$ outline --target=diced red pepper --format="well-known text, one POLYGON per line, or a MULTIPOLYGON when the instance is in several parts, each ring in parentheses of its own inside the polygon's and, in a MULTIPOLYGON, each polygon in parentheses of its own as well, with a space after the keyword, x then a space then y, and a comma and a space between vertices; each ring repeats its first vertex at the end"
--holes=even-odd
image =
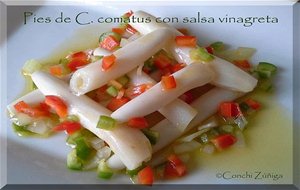
POLYGON ((125 104, 130 101, 130 99, 125 97, 123 97, 118 99, 116 98, 112 98, 110 102, 108 103, 107 108, 112 111, 114 111, 118 109, 125 104))
POLYGON ((259 110, 261 108, 261 104, 258 102, 252 99, 248 99, 244 102, 251 107, 251 108, 255 110, 259 110))
POLYGON ((120 42, 115 39, 112 35, 107 36, 100 44, 100 48, 101 47, 107 50, 112 51, 120 45, 120 42))
POLYGON ((154 181, 154 173, 151 167, 150 166, 146 166, 146 167, 139 171, 137 175, 138 180, 139 184, 148 185, 152 185, 154 181))
POLYGON ((37 118, 38 117, 46 117, 50 115, 49 111, 47 110, 42 109, 39 107, 32 107, 28 105, 28 104, 23 101, 22 101, 18 102, 18 103, 14 105, 14 109, 15 108, 17 112, 23 113, 31 117, 37 118))
POLYGON ((207 46, 206 49, 207 52, 211 54, 213 54, 213 48, 211 46, 207 46))
POLYGON ((62 66, 60 65, 53 65, 55 66, 51 66, 49 70, 51 72, 49 73, 55 76, 61 76, 63 72, 62 66))
POLYGON ((72 71, 75 71, 79 68, 88 64, 90 62, 86 59, 77 58, 70 60, 71 61, 67 64, 68 68, 72 71))
POLYGON ((136 118, 132 118, 127 122, 129 123, 127 123, 129 127, 140 129, 143 129, 149 127, 149 125, 147 121, 144 117, 134 117, 136 118))
POLYGON ((81 51, 71 54, 70 58, 73 59, 77 59, 88 60, 88 56, 86 52, 81 51))
POLYGON ((113 66, 116 60, 116 58, 114 54, 111 55, 107 56, 105 56, 103 57, 102 62, 102 68, 105 72, 106 71, 113 66))
POLYGON ((118 27, 120 28, 112 28, 112 32, 114 32, 121 35, 124 34, 125 30, 126 29, 122 28, 118 27))
POLYGON ((222 102, 219 107, 219 111, 220 115, 226 118, 228 118, 237 117, 237 116, 241 115, 241 111, 238 104, 233 102, 222 102))
POLYGON ((188 35, 189 33, 188 29, 184 28, 177 28, 178 31, 184 35, 188 35))
POLYGON ((179 177, 183 176, 187 173, 187 169, 185 165, 177 155, 173 154, 168 157, 168 161, 165 167, 165 169, 164 173, 165 177, 169 178, 170 177, 179 177))
POLYGON ((130 33, 130 34, 134 34, 138 31, 132 27, 132 26, 128 24, 126 28, 126 31, 130 33))
POLYGON ((59 117, 63 118, 67 116, 68 109, 66 104, 65 103, 60 97, 52 95, 49 95, 45 97, 45 103, 53 109, 59 116, 59 117))
POLYGON ((70 135, 81 129, 81 124, 77 122, 70 121, 66 121, 64 122, 63 122, 56 126, 51 130, 56 131, 66 131, 68 135, 69 134, 70 135))
POLYGON ((249 62, 247 61, 249 60, 236 60, 232 62, 238 67, 244 70, 249 71, 251 68, 251 66, 249 62))
POLYGON ((172 73, 174 73, 182 69, 186 66, 184 63, 177 63, 173 65, 172 65, 171 69, 172 73))
POLYGON ((50 108, 45 102, 41 102, 38 107, 39 109, 45 111, 46 112, 50 112, 50 108))
POLYGON ((149 83, 150 84, 142 84, 132 87, 128 88, 125 92, 126 96, 130 98, 131 99, 132 99, 138 96, 146 91, 152 87, 153 85, 149 83))
POLYGON ((156 56, 155 57, 153 62, 155 66, 159 69, 163 69, 169 66, 171 66, 172 62, 172 60, 167 56, 162 53, 161 53, 156 56))
POLYGON ((230 134, 222 134, 224 135, 220 135, 212 139, 211 142, 215 145, 218 150, 222 150, 228 148, 234 144, 235 144, 237 140, 236 137, 230 134))
POLYGON ((197 38, 194 36, 176 36, 175 40, 176 44, 176 45, 180 46, 195 47, 196 47, 197 43, 197 38))
POLYGON ((103 86, 96 90, 96 99, 98 102, 107 100, 111 98, 111 96, 107 94, 106 89, 107 91, 108 86, 106 85, 103 86))
POLYGON ((187 103, 187 104, 191 104, 196 98, 192 92, 188 91, 186 92, 182 95, 181 94, 180 99, 187 103))
POLYGON ((166 76, 162 76, 161 83, 163 87, 163 89, 167 90, 171 89, 176 88, 176 81, 173 75, 170 75, 166 76))

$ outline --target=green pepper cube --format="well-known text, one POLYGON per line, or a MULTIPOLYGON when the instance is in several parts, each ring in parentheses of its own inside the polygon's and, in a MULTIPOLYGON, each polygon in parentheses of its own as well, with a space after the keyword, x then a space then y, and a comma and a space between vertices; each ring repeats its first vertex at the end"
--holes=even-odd
POLYGON ((102 129, 109 130, 113 129, 116 125, 116 120, 108 116, 101 115, 98 122, 97 127, 98 128, 102 129))

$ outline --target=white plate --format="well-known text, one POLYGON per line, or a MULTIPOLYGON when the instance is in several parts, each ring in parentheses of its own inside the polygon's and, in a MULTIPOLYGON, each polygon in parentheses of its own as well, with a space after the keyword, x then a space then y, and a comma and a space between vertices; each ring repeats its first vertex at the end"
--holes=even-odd
MULTIPOLYGON (((11 102, 19 95, 23 88, 24 83, 19 71, 26 60, 34 58, 38 59, 60 55, 64 55, 67 49, 72 50, 77 50, 96 43, 98 37, 103 31, 108 30, 109 25, 95 24, 82 26, 75 23, 74 19, 79 12, 88 12, 88 14, 83 13, 80 17, 81 21, 97 20, 100 16, 118 16, 129 10, 142 10, 147 11, 157 16, 165 16, 182 18, 196 16, 199 11, 201 16, 212 17, 216 19, 214 24, 205 23, 191 24, 173 23, 174 26, 188 28, 193 34, 198 36, 200 44, 205 45, 215 41, 222 41, 235 47, 241 46, 257 48, 257 52, 252 62, 265 61, 271 62, 280 67, 280 71, 276 79, 276 98, 291 118, 292 100, 292 6, 251 6, 247 7, 239 6, 122 6, 107 6, 62 7, 56 6, 24 7, 8 7, 8 14, 7 79, 8 83, 7 96, 7 101, 11 102), (245 27, 240 23, 230 24, 219 23, 217 19, 226 15, 238 17, 264 17, 268 15, 279 19, 279 23, 273 24, 265 24, 255 23, 250 27, 245 27), (34 23, 31 19, 25 26, 23 14, 27 11, 35 12, 36 18, 50 16, 52 20, 59 16, 62 11, 65 16, 71 17, 72 23, 34 23), (83 44, 72 46, 65 43, 83 44)), ((9 121, 7 119, 8 135, 8 184, 88 184, 111 183, 131 183, 127 176, 118 176, 109 181, 98 180, 95 172, 72 172, 66 168, 65 159, 69 149, 65 144, 65 135, 63 134, 46 139, 19 138, 12 132, 9 121)), ((216 178, 216 173, 227 171, 226 166, 234 166, 235 162, 243 165, 232 167, 233 171, 239 173, 248 171, 253 172, 260 169, 259 162, 264 162, 276 155, 255 154, 264 151, 257 142, 258 146, 251 146, 245 150, 229 151, 222 164, 214 158, 207 158, 216 164, 202 162, 199 167, 184 178, 166 183, 191 183, 195 184, 220 183, 291 183, 291 160, 283 160, 290 157, 291 150, 285 150, 286 147, 272 144, 261 144, 262 148, 267 146, 275 151, 284 150, 288 156, 276 158, 274 163, 288 162, 276 171, 271 166, 264 168, 263 172, 276 172, 284 175, 284 180, 275 181, 271 179, 262 180, 244 179, 233 179, 229 180, 216 178), (241 158, 234 157, 238 151, 241 158), (242 168, 246 168, 239 171, 235 168, 242 168)), ((259 140, 264 136, 255 136, 259 129, 248 129, 256 131, 247 137, 259 140)), ((268 129, 271 133, 265 134, 265 138, 271 138, 273 129, 268 129)), ((286 131, 290 132, 291 126, 287 126, 286 131)), ((220 157, 219 153, 216 157, 220 157)))

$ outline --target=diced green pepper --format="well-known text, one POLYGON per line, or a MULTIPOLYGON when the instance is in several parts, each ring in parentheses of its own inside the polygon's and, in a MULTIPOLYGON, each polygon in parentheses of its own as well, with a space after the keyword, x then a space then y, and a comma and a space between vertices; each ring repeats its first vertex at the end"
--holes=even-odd
POLYGON ((84 138, 85 137, 78 137, 80 138, 76 138, 74 139, 76 146, 76 154, 80 159, 84 160, 88 158, 91 152, 91 149, 90 148, 86 142, 84 138))
POLYGON ((95 62, 103 58, 103 56, 91 56, 91 62, 95 62))
POLYGON ((214 51, 221 51, 225 49, 224 43, 219 41, 217 42, 215 42, 210 45, 210 47, 212 47, 214 51))
POLYGON ((110 96, 115 97, 118 95, 118 89, 117 88, 113 86, 109 86, 106 90, 106 91, 110 96))
POLYGON ((97 128, 106 129, 104 130, 109 130, 113 129, 116 125, 116 120, 108 116, 101 115, 99 118, 98 125, 97 123, 97 128))
POLYGON ((126 75, 123 76, 118 78, 117 81, 121 84, 123 85, 121 86, 126 86, 129 82, 130 78, 129 80, 129 77, 126 75))
POLYGON ((250 106, 245 102, 243 102, 239 104, 239 106, 243 112, 246 112, 249 108, 250 110, 250 106))
POLYGON ((36 134, 26 129, 26 126, 21 126, 17 125, 14 123, 13 122, 12 127, 15 133, 19 136, 25 137, 32 136, 36 135, 36 134))
POLYGON ((109 168, 106 163, 104 159, 102 159, 99 163, 97 171, 98 177, 104 179, 109 179, 113 176, 113 172, 112 169, 109 168))
POLYGON ((83 164, 81 160, 77 157, 76 149, 74 149, 68 154, 67 159, 67 166, 69 169, 76 170, 81 170, 83 166, 83 164))
POLYGON ((220 131, 221 130, 226 133, 233 133, 234 131, 234 127, 231 125, 224 125, 220 127, 220 131))
POLYGON ((260 78, 269 78, 276 73, 277 69, 278 68, 274 65, 270 63, 266 62, 259 62, 258 67, 257 65, 256 71, 257 71, 260 78))
POLYGON ((212 61, 214 58, 214 56, 208 53, 205 48, 201 47, 195 49, 192 49, 190 52, 190 56, 192 60, 199 61, 201 60, 207 62, 212 61))

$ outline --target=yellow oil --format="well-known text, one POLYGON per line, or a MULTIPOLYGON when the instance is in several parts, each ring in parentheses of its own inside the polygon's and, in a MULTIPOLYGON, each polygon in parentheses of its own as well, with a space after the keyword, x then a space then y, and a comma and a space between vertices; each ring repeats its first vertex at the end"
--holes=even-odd
POLYGON ((265 184, 292 184, 293 174, 292 175, 293 169, 292 129, 293 125, 291 115, 291 113, 278 104, 276 97, 272 94, 261 92, 256 92, 250 95, 251 97, 261 102, 263 106, 261 110, 249 119, 249 123, 244 133, 246 143, 246 147, 241 148, 233 147, 228 150, 220 152, 216 152, 210 155, 196 151, 193 157, 193 164, 189 165, 192 173, 197 173, 198 178, 197 183, 227 183, 231 184, 234 183, 265 184))

